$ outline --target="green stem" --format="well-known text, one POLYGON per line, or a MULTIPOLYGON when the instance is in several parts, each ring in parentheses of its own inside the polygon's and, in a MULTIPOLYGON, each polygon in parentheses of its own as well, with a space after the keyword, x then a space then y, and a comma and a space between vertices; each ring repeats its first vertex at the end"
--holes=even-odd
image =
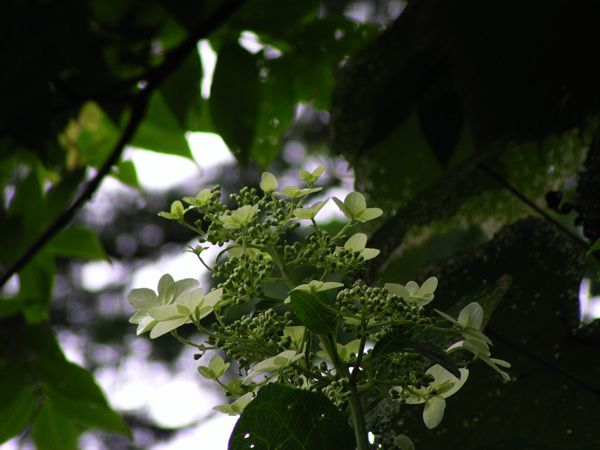
POLYGON ((347 366, 341 361, 337 351, 336 345, 330 337, 320 337, 327 352, 331 358, 338 376, 347 378, 349 381, 350 396, 348 402, 353 424, 357 450, 370 450, 370 445, 368 439, 368 435, 359 392, 358 391, 355 382, 352 378, 347 366))
POLYGON ((178 334, 177 330, 173 330, 172 332, 171 330, 171 335, 175 337, 178 341, 184 344, 192 346, 200 350, 204 350, 208 349, 203 345, 201 344, 197 344, 190 340, 185 338, 178 334))

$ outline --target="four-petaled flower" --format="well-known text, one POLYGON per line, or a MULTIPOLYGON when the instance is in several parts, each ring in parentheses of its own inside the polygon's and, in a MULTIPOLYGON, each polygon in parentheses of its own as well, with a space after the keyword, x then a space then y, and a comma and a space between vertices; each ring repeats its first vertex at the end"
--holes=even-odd
MULTIPOLYGON (((315 280, 313 280, 306 284, 300 284, 292 290, 300 290, 308 292, 313 294, 319 292, 333 289, 343 287, 344 285, 343 283, 335 282, 326 282, 315 280)), ((292 299, 288 296, 283 303, 289 303, 292 299)))
POLYGON ((192 323, 196 323, 213 312, 214 307, 221 299, 222 293, 222 289, 215 289, 207 294, 200 288, 196 288, 187 291, 175 299, 174 303, 158 306, 150 310, 148 313, 157 322, 152 329, 150 333, 150 338, 155 338, 163 335, 185 324, 192 323))
POLYGON ((212 196, 212 190, 207 188, 202 190, 194 197, 183 197, 183 200, 187 203, 193 206, 200 208, 206 205, 210 200, 212 196))
POLYGON ((240 415, 248 404, 253 400, 253 392, 248 392, 240 397, 232 403, 228 404, 217 405, 213 409, 224 413, 230 415, 240 415))
POLYGON ((483 326, 484 314, 483 308, 477 302, 473 302, 462 308, 457 320, 443 312, 436 309, 436 312, 459 327, 464 340, 455 343, 446 350, 449 353, 462 349, 466 350, 472 353, 476 358, 480 359, 491 367, 503 377, 506 381, 510 381, 510 376, 499 367, 508 368, 512 366, 506 361, 495 358, 491 358, 491 353, 488 347, 493 344, 490 339, 481 331, 483 326))
POLYGON ((241 228, 245 225, 251 222, 257 213, 259 208, 258 205, 246 205, 234 210, 226 213, 219 216, 219 219, 222 223, 224 228, 232 230, 241 228))
POLYGON ((278 181, 276 177, 272 173, 268 172, 263 172, 261 178, 260 187, 264 192, 268 194, 273 192, 277 190, 278 185, 278 181))
POLYGON ((364 261, 369 260, 374 258, 381 253, 379 249, 370 248, 366 248, 367 239, 367 235, 363 233, 356 233, 348 239, 344 245, 344 248, 353 252, 358 252, 364 261))
POLYGON ((425 306, 433 300, 435 291, 438 284, 438 279, 435 277, 429 277, 420 287, 415 281, 410 281, 405 285, 390 283, 385 283, 385 288, 391 293, 403 298, 406 302, 421 306, 425 306))
POLYGON ((323 207, 327 202, 327 200, 321 201, 314 204, 308 208, 296 208, 293 212, 295 217, 302 219, 309 220, 313 220, 318 213, 323 207))
POLYGON ((299 353, 295 350, 286 350, 276 355, 266 359, 256 364, 248 374, 244 380, 244 384, 249 384, 258 374, 269 372, 275 372, 291 364, 297 360, 303 357, 303 353, 299 353))
POLYGON ((175 220, 179 220, 177 221, 183 220, 184 215, 186 211, 185 210, 182 203, 178 200, 171 203, 170 212, 162 212, 158 213, 159 216, 168 219, 175 220))
POLYGON ((425 424, 427 428, 432 429, 439 425, 443 417, 446 404, 445 398, 449 397, 455 393, 463 386, 467 379, 469 373, 468 369, 460 368, 460 380, 438 363, 428 369, 426 373, 433 377, 433 381, 426 386, 419 388, 410 386, 403 389, 399 387, 392 389, 404 396, 404 402, 408 404, 420 404, 424 403, 423 418, 425 424))
POLYGON ((366 208, 366 201, 363 195, 357 192, 351 192, 346 197, 343 202, 334 196, 333 199, 342 212, 349 218, 361 222, 366 222, 377 218, 383 214, 383 211, 379 208, 366 208))
POLYGON ((150 289, 146 288, 133 289, 128 296, 128 301, 136 310, 135 314, 129 319, 130 323, 138 324, 137 333, 139 335, 150 330, 159 322, 148 313, 154 308, 172 303, 182 295, 198 286, 198 281, 194 279, 183 279, 175 282, 170 274, 165 274, 160 278, 157 288, 157 293, 150 289))
POLYGON ((281 192, 276 192, 277 195, 287 197, 293 200, 294 199, 304 197, 308 195, 322 190, 322 187, 314 188, 304 188, 302 189, 295 186, 288 186, 283 188, 281 192))
POLYGON ((324 169, 324 165, 319 165, 316 169, 311 172, 301 169, 299 172, 299 176, 309 187, 314 185, 318 179, 321 175, 324 169))

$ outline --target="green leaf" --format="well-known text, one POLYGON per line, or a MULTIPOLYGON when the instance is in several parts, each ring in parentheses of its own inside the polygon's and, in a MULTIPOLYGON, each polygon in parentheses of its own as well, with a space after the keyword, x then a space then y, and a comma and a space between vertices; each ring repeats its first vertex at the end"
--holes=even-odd
POLYGON ((258 116, 256 120, 256 133, 250 153, 251 158, 262 167, 268 167, 281 150, 281 140, 293 119, 294 111, 297 99, 293 84, 296 76, 291 67, 287 58, 284 57, 268 61, 265 66, 268 75, 261 86, 262 93, 258 116))
POLYGON ((52 400, 54 407, 71 420, 89 427, 101 428, 106 431, 130 435, 128 427, 121 417, 109 406, 102 392, 89 372, 73 363, 40 358, 36 361, 35 368, 44 384, 44 388, 47 398, 52 400))
POLYGON ((165 102, 175 118, 176 118, 180 128, 183 130, 193 131, 200 130, 201 102, 201 88, 202 70, 200 57, 198 51, 193 51, 185 60, 181 66, 166 79, 160 90, 165 102))
POLYGON ((55 255, 70 258, 77 258, 89 260, 96 260, 107 259, 106 254, 98 237, 94 231, 88 228, 80 227, 73 227, 62 231, 51 240, 48 245, 48 251, 55 255))
POLYGON ((178 118, 174 115, 166 101, 162 92, 158 91, 152 95, 149 104, 147 113, 131 143, 131 145, 149 150, 193 159, 192 153, 185 135, 186 130, 180 126, 178 118))
POLYGON ((78 450, 77 440, 79 431, 70 419, 57 410, 51 401, 45 400, 40 409, 33 424, 32 436, 38 450, 78 450))
POLYGON ((298 450, 353 450, 355 446, 352 432, 345 418, 324 395, 291 388, 274 382, 262 388, 255 399, 245 408, 232 433, 229 443, 229 450, 244 450, 251 449, 260 450, 275 449, 298 450))
MULTIPOLYGON (((486 285, 491 286, 504 273, 510 274, 512 281, 503 299, 496 308, 486 329, 493 342, 492 355, 510 362, 513 381, 503 384, 497 374, 482 362, 476 361, 470 365, 470 379, 459 393, 461 405, 444 419, 444 427, 433 433, 423 433, 418 417, 405 415, 403 425, 397 431, 414 437, 417 448, 469 448, 503 439, 521 437, 545 442, 562 449, 597 445, 600 440, 600 431, 594 418, 600 416, 600 379, 598 375, 598 335, 584 335, 586 327, 580 325, 579 287, 585 272, 585 252, 577 242, 568 238, 552 224, 539 219, 530 218, 507 227, 490 242, 479 248, 457 254, 445 261, 432 264, 427 271, 440 277, 440 287, 436 294, 436 303, 446 311, 455 302, 486 285)), ((502 290, 502 285, 490 291, 502 290)))
POLYGON ((131 160, 125 160, 120 162, 115 166, 111 175, 122 183, 135 189, 140 189, 141 187, 138 180, 137 171, 134 162, 131 160))
POLYGON ((213 79, 209 101, 210 112, 215 129, 223 138, 238 160, 246 162, 255 137, 257 118, 259 110, 261 88, 258 69, 254 56, 235 43, 228 43, 219 51, 213 79))
POLYGON ((18 364, 6 365, 0 368, 0 384, 3 388, 0 391, 0 444, 6 441, 20 432, 26 426, 35 410, 36 406, 36 401, 28 384, 29 376, 24 365, 18 364))
POLYGON ((590 248, 587 253, 587 255, 591 255, 592 254, 596 251, 600 250, 600 239, 598 239, 590 248))
POLYGON ((301 290, 292 290, 290 294, 292 309, 293 309, 301 324, 305 326, 309 329, 319 334, 328 334, 332 330, 336 320, 335 316, 317 296, 308 292, 301 290))
POLYGON ((32 259, 19 274, 20 286, 18 298, 25 303, 24 313, 27 321, 31 324, 38 323, 47 319, 48 307, 51 301, 56 269, 54 259, 45 249, 32 259))

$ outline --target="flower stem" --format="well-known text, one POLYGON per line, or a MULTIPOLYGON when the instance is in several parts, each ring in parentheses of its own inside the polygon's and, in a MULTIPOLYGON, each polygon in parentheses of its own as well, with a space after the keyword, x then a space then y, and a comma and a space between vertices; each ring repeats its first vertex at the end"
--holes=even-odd
MULTIPOLYGON (((331 358, 339 377, 346 377, 349 381, 350 396, 348 400, 349 407, 353 424, 357 450, 370 450, 370 445, 368 439, 368 435, 359 392, 356 387, 355 381, 349 372, 348 368, 339 357, 335 343, 330 337, 324 337, 320 336, 327 352, 331 358)), ((358 368, 353 369, 358 371, 358 368)))

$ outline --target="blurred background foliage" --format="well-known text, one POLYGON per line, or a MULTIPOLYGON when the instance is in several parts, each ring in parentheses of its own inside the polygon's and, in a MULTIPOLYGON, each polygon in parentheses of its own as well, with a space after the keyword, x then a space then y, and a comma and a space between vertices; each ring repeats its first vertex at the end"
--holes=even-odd
POLYGON ((451 402, 444 423, 434 431, 426 430, 415 415, 389 403, 370 413, 371 426, 382 433, 385 448, 392 448, 395 432, 412 436, 418 448, 543 449, 591 449, 600 447, 600 323, 592 311, 597 260, 585 252, 600 236, 600 135, 600 73, 594 57, 600 37, 600 4, 594 1, 543 0, 492 2, 425 0, 321 0, 73 1, 7 0, 0 16, 2 67, 0 71, 0 285, 0 443, 12 438, 40 449, 101 448, 149 448, 174 436, 178 429, 163 426, 141 409, 115 412, 93 378, 132 355, 143 353, 147 359, 174 367, 181 356, 181 344, 164 338, 142 347, 128 322, 124 290, 131 287, 130 275, 150 262, 182 251, 194 236, 155 215, 174 199, 216 182, 228 191, 257 182, 261 168, 283 175, 306 164, 306 156, 293 157, 293 148, 327 163, 329 189, 343 185, 336 167, 345 159, 355 172, 355 186, 388 214, 373 227, 370 246, 383 249, 368 273, 371 278, 401 282, 434 274, 440 278, 439 308, 451 311, 465 301, 489 299, 489 290, 507 274, 512 281, 503 300, 496 305, 487 330, 498 344, 495 354, 514 363, 514 380, 506 384, 475 365, 471 383, 451 402), (193 159, 188 132, 216 133, 238 161, 207 172, 202 179, 163 192, 142 189, 128 147, 193 159), (99 290, 82 287, 82 273, 89 261, 111 261, 118 275, 99 290), (116 194, 93 197, 101 183, 112 178, 127 187, 116 194), (197 44, 211 46, 218 58, 212 75, 204 65, 197 44), (81 366, 66 360, 61 344, 77 347, 81 366), (204 82, 212 77, 211 91, 203 93, 204 82))

